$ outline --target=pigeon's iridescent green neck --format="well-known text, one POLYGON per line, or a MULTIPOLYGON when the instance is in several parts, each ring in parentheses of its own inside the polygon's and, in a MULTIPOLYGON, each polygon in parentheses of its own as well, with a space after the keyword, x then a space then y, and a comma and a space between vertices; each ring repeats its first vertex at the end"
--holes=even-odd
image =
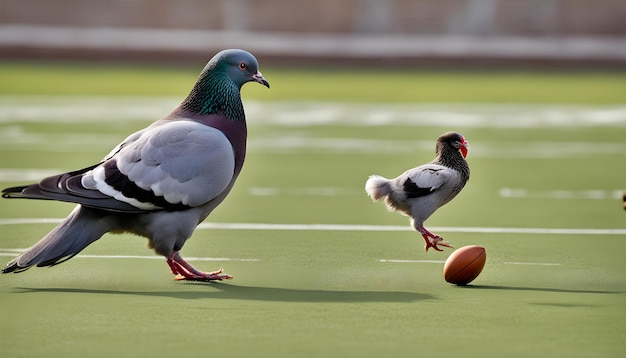
POLYGON ((224 72, 205 71, 200 77, 190 93, 180 106, 184 109, 201 115, 216 114, 222 114, 229 119, 234 121, 245 120, 245 115, 243 105, 241 101, 240 88, 224 72))

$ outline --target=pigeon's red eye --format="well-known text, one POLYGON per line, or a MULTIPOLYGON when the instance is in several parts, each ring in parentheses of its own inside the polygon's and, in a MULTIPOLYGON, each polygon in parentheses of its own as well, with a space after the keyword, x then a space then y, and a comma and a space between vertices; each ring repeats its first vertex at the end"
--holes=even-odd
POLYGON ((239 66, 241 70, 245 70, 246 68, 246 67, 245 63, 240 63, 240 64, 239 66))

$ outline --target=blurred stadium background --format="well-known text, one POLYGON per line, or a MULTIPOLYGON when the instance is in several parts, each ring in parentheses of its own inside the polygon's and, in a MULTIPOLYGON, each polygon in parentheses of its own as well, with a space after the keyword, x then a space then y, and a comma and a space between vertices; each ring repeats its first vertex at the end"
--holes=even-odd
POLYGON ((228 47, 242 47, 263 58, 263 63, 290 62, 313 64, 359 63, 395 65, 399 63, 434 65, 462 65, 587 66, 607 68, 626 68, 626 2, 621 0, 346 0, 293 1, 289 0, 110 0, 0 0, 0 59, 71 59, 194 63, 206 61, 207 55, 228 47))
MULTIPOLYGON (((145 240, 126 235, 109 235, 69 262, 50 270, 34 269, 21 275, 3 275, 0 280, 0 357, 193 357, 205 354, 221 357, 542 357, 625 357, 626 347, 625 215, 621 195, 626 189, 626 0, 6 0, 0 0, 0 184, 7 187, 92 164, 128 135, 170 111, 190 89, 202 65, 219 50, 238 46, 254 53, 273 89, 247 85, 244 97, 250 128, 248 160, 234 191, 185 246, 184 256, 195 257, 203 268, 223 268, 237 279, 231 283, 205 285, 174 283, 162 259, 145 249, 145 240), (445 253, 423 253, 423 240, 411 232, 406 219, 372 203, 361 188, 369 174, 391 175, 432 158, 433 138, 457 127, 471 142, 472 181, 460 196, 427 221, 456 245, 484 244, 489 253, 488 263, 473 289, 454 289, 440 277, 445 253), (320 225, 342 230, 290 230, 320 225)), ((45 234, 71 209, 69 203, 6 201, 0 208, 0 258, 6 262, 45 234)))

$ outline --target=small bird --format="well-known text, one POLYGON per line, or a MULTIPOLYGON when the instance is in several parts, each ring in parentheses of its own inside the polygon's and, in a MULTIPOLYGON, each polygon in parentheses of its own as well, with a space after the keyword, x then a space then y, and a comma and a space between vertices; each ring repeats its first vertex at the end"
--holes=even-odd
POLYGON ((411 218, 411 226, 422 235, 426 243, 425 248, 426 252, 431 247, 438 251, 443 251, 437 245, 454 248, 439 236, 432 233, 423 226, 424 221, 428 218, 440 207, 452 200, 463 188, 469 179, 470 171, 468 164, 465 159, 468 149, 468 143, 460 133, 452 132, 443 133, 437 140, 435 160, 407 171, 392 180, 376 175, 369 176, 364 189, 374 202, 384 199, 388 209, 392 211, 397 211, 411 218))
POLYGON ((3 198, 18 198, 54 200, 78 204, 66 219, 43 238, 7 264, 2 273, 21 272, 35 265, 40 267, 57 265, 73 257, 106 233, 133 233, 147 238, 151 249, 163 256, 177 280, 213 281, 233 278, 220 270, 208 273, 200 271, 184 260, 179 252, 196 228, 228 195, 242 169, 246 152, 247 126, 239 89, 247 82, 257 82, 269 88, 269 84, 258 70, 258 62, 252 54, 243 50, 231 49, 219 52, 209 61, 186 99, 170 113, 144 129, 130 135, 99 162, 86 168, 49 177, 36 184, 9 188, 2 190, 3 198))

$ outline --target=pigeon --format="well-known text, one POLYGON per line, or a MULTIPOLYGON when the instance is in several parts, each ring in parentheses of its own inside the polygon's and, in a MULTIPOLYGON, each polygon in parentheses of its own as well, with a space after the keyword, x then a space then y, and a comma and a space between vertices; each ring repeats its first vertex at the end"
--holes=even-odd
POLYGON ((389 179, 376 175, 371 175, 366 182, 365 189, 370 198, 375 202, 384 198, 387 208, 391 211, 396 211, 411 218, 411 226, 421 234, 426 243, 425 250, 432 248, 438 251, 443 251, 437 245, 454 248, 440 236, 434 234, 424 227, 424 221, 428 218, 440 207, 452 200, 463 188, 469 179, 470 173, 469 166, 465 159, 467 155, 468 143, 460 133, 454 132, 443 133, 437 140, 436 147, 436 158, 429 163, 408 170, 394 179, 389 179))
POLYGON ((4 189, 1 197, 53 200, 77 204, 69 216, 43 238, 7 264, 2 273, 20 273, 35 265, 39 267, 57 265, 73 257, 106 233, 131 233, 148 238, 148 247, 165 258, 176 280, 211 281, 233 278, 221 269, 214 272, 201 272, 183 259, 179 252, 197 227, 226 197, 231 190, 243 166, 246 152, 247 126, 240 94, 241 87, 248 82, 257 82, 269 88, 269 84, 258 70, 258 62, 251 53, 238 49, 228 49, 218 53, 208 62, 186 99, 170 113, 144 129, 130 135, 99 162, 86 168, 49 177, 35 184, 4 189))

